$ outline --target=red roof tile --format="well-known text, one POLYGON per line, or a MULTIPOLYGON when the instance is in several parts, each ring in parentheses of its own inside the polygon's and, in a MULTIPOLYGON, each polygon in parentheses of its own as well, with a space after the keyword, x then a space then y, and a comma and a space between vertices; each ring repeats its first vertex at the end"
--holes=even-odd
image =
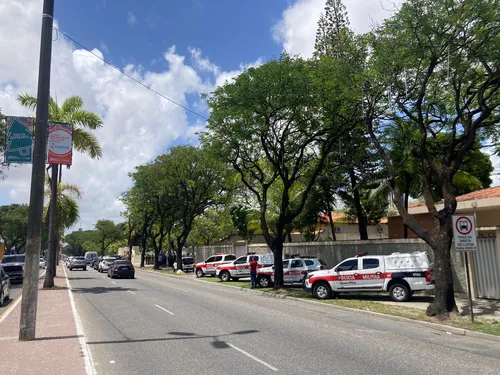
MULTIPOLYGON (((456 197, 457 202, 471 201, 492 198, 500 198, 500 186, 495 186, 497 187, 492 187, 480 190, 466 194, 456 197)), ((418 207, 425 206, 425 202, 418 202, 407 205, 409 208, 413 208, 418 207)), ((437 203, 441 203, 444 201, 436 202, 437 203)))
MULTIPOLYGON (((332 212, 332 218, 334 222, 346 223, 351 224, 357 224, 357 220, 348 220, 343 212, 332 212)), ((319 222, 324 223, 329 223, 329 218, 327 214, 320 214, 320 216, 318 219, 319 222)), ((385 224, 389 221, 388 220, 387 218, 383 218, 380 220, 380 224, 385 224)))

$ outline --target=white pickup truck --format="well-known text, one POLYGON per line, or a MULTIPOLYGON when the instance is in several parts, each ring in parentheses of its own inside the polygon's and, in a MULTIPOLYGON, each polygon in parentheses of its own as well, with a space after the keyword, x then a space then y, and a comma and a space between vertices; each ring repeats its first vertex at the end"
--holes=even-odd
POLYGON ((258 268, 262 268, 265 266, 270 266, 274 263, 274 259, 271 254, 250 254, 248 255, 242 256, 230 263, 224 264, 220 266, 216 269, 216 275, 221 281, 238 280, 239 278, 250 277, 250 264, 251 258, 257 258, 258 268))
POLYGON ((318 299, 325 299, 330 298, 337 293, 359 292, 389 292, 391 299, 398 302, 403 302, 409 300, 415 291, 432 290, 435 286, 431 279, 431 272, 429 258, 425 252, 415 252, 413 253, 395 253, 385 256, 360 256, 346 259, 330 270, 323 270, 310 273, 306 276, 303 287, 305 291, 310 292, 318 299))

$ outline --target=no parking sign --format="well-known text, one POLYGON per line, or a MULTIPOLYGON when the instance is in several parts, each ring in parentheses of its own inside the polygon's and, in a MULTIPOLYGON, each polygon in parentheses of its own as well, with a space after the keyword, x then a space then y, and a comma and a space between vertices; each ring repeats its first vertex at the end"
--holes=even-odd
POLYGON ((453 229, 455 245, 455 250, 464 252, 469 251, 478 251, 477 245, 476 232, 474 217, 473 215, 453 215, 452 219, 453 221, 453 229))

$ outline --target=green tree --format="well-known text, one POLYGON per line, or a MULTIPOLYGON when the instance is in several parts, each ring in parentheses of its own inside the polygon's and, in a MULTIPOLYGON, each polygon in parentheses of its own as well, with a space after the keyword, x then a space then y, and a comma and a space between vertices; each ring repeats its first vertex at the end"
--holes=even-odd
POLYGON ((88 230, 84 231, 74 231, 66 235, 65 236, 64 241, 67 245, 63 248, 63 252, 67 255, 78 256, 83 255, 87 251, 99 251, 100 247, 98 243, 98 235, 97 231, 93 230, 88 230))
POLYGON ((96 242, 98 243, 101 255, 101 256, 105 256, 107 250, 111 244, 122 239, 123 237, 123 233, 119 225, 116 225, 113 221, 109 220, 98 220, 95 225, 96 237, 96 242))
POLYGON ((242 182, 255 197, 259 205, 261 231, 269 247, 274 253, 276 276, 275 289, 283 286, 282 256, 286 229, 302 211, 308 196, 334 144, 345 133, 348 122, 342 112, 348 112, 349 102, 345 99, 350 93, 342 65, 328 60, 328 67, 320 62, 309 62, 284 55, 280 59, 271 61, 257 68, 251 68, 236 78, 233 83, 218 88, 208 99, 211 114, 204 139, 205 144, 211 146, 225 162, 230 163, 239 174, 242 182), (269 212, 270 192, 277 185, 281 195, 278 215, 272 228, 269 221, 275 213, 269 212), (290 200, 292 193, 302 197, 295 201, 290 200), (302 192, 295 190, 296 186, 303 186, 302 192))
POLYGON ((227 210, 214 208, 210 208, 194 220, 192 229, 188 239, 189 246, 195 246, 200 245, 209 246, 217 242, 228 238, 236 232, 236 229, 233 227, 231 214, 227 210))
MULTIPOLYGON (((66 229, 76 224, 79 218, 79 208, 77 199, 80 199, 82 195, 81 190, 77 185, 62 183, 58 183, 57 202, 56 200, 58 214, 56 221, 56 229, 59 234, 66 229)), ((45 195, 49 200, 44 209, 45 213, 44 217, 45 219, 45 224, 48 225, 50 204, 50 189, 51 185, 49 179, 46 179, 47 188, 45 191, 45 195)))
POLYGON ((18 252, 23 252, 26 242, 28 214, 28 205, 11 204, 13 205, 0 206, 0 236, 5 244, 5 251, 9 252, 14 246, 18 252))
POLYGON ((453 311, 457 311, 454 294, 450 255, 452 236, 452 216, 457 206, 454 178, 478 140, 498 135, 498 123, 500 119, 500 30, 497 24, 500 12, 497 2, 493 0, 471 0, 466 2, 457 0, 406 0, 394 15, 373 33, 365 78, 355 90, 362 90, 364 95, 365 119, 370 135, 384 161, 393 193, 393 201, 406 224, 433 249, 436 287, 434 301, 427 310, 427 314, 444 316, 453 311), (402 203, 403 187, 398 178, 397 165, 383 136, 385 127, 398 120, 409 121, 418 136, 414 143, 408 146, 420 163, 426 207, 436 223, 437 234, 426 231, 408 212, 402 203), (439 186, 444 206, 440 211, 436 208, 433 186, 439 186))

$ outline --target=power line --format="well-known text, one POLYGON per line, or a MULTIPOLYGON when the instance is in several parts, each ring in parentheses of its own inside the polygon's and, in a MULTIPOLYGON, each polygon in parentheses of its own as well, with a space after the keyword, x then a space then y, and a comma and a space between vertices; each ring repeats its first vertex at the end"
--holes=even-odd
POLYGON ((90 50, 70 36, 59 29, 55 27, 53 27, 57 32, 62 34, 68 39, 91 54, 111 67, 135 82, 140 85, 154 93, 162 98, 187 111, 205 120, 208 120, 208 118, 171 99, 159 92, 146 85, 116 66, 106 60, 90 50))

